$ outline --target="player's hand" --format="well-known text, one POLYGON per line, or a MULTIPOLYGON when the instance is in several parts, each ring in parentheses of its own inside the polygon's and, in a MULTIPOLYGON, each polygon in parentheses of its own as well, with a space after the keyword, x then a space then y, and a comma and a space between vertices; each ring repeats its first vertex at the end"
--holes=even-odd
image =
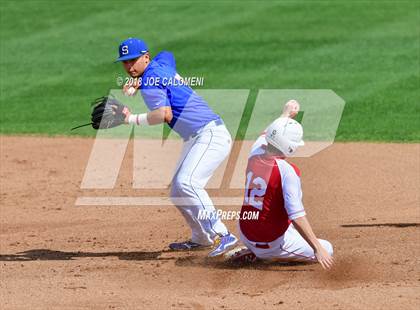
POLYGON ((321 246, 316 252, 315 250, 315 256, 317 260, 321 265, 324 269, 329 269, 333 266, 334 262, 334 260, 332 256, 321 246))
POLYGON ((139 81, 137 79, 133 79, 135 80, 131 83, 127 83, 123 86, 123 90, 124 95, 129 96, 133 96, 137 93, 139 85, 139 81))
POLYGON ((300 106, 298 101, 294 100, 289 100, 285 105, 283 109, 282 117, 294 118, 298 113, 300 109, 300 106))

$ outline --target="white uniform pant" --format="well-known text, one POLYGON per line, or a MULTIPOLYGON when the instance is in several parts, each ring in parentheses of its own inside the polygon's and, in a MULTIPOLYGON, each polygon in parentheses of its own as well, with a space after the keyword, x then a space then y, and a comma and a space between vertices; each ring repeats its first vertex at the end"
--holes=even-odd
POLYGON ((213 244, 213 239, 218 235, 226 235, 228 231, 226 227, 217 216, 210 216, 204 219, 198 219, 198 215, 200 211, 206 214, 216 213, 213 203, 205 189, 206 185, 216 169, 220 165, 230 152, 232 142, 231 135, 224 125, 215 126, 214 122, 211 122, 199 131, 198 135, 185 142, 180 159, 178 163, 172 183, 171 194, 171 200, 183 215, 192 230, 192 241, 204 245, 209 245, 213 244))
MULTIPOLYGON (((307 262, 315 262, 316 260, 313 249, 304 239, 292 224, 290 225, 284 234, 280 237, 273 241, 268 243, 258 242, 258 244, 268 244, 270 248, 263 248, 255 247, 256 243, 249 240, 240 232, 240 238, 244 245, 254 253, 259 259, 274 259, 282 261, 307 262)), ((333 253, 333 248, 331 243, 326 240, 318 239, 323 247, 324 247, 331 256, 333 253)))

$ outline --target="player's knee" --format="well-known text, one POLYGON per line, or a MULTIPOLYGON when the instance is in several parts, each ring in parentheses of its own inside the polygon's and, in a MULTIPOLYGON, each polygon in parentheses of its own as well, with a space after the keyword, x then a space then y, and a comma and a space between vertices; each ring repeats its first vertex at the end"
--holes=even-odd
POLYGON ((170 193, 171 198, 183 197, 191 195, 192 189, 190 183, 184 178, 175 178, 172 183, 171 190, 171 195, 170 193))

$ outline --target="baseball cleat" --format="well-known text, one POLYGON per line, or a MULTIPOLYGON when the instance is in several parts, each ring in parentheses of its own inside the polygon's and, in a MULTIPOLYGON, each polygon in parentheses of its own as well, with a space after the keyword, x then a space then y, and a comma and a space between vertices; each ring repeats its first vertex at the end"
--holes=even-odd
POLYGON ((241 246, 234 249, 228 252, 224 255, 227 260, 232 263, 239 264, 244 264, 253 263, 257 261, 257 258, 255 254, 245 246, 241 246))
POLYGON ((177 242, 169 244, 169 248, 174 251, 197 250, 203 249, 211 247, 209 246, 203 245, 193 242, 190 240, 182 242, 177 242))
POLYGON ((229 234, 220 237, 215 240, 214 247, 212 251, 208 254, 209 257, 213 257, 218 256, 224 253, 233 247, 238 241, 238 240, 233 234, 229 233, 229 234))

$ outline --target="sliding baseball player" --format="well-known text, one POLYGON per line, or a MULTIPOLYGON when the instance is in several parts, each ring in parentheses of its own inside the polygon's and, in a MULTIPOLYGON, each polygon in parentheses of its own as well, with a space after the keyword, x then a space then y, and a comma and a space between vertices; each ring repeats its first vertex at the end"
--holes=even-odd
POLYGON ((299 168, 285 159, 294 153, 298 147, 304 145, 302 126, 292 118, 299 112, 299 105, 297 101, 291 100, 285 106, 283 115, 272 123, 253 145, 246 171, 246 187, 241 213, 252 211, 259 212, 258 220, 251 220, 243 219, 239 220, 240 238, 246 247, 236 251, 231 251, 230 258, 235 261, 252 261, 256 259, 274 259, 284 261, 319 262, 325 270, 333 266, 333 248, 330 242, 316 237, 307 218, 302 201, 302 194, 299 168))

